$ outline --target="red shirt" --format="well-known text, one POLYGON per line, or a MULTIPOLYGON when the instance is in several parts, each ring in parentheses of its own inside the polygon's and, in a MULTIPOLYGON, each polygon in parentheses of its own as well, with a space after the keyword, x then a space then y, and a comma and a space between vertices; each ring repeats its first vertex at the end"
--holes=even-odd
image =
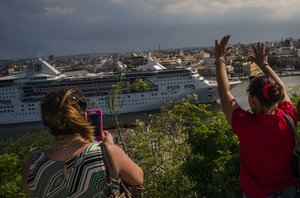
POLYGON ((295 141, 294 133, 288 122, 285 120, 284 115, 286 113, 291 116, 295 123, 297 122, 295 110, 293 106, 290 102, 281 102, 273 115, 269 115, 261 113, 254 115, 240 108, 234 110, 231 123, 233 132, 239 137, 240 145, 240 185, 243 192, 250 198, 264 198, 273 194, 281 190, 295 185, 292 164, 292 160, 295 141))

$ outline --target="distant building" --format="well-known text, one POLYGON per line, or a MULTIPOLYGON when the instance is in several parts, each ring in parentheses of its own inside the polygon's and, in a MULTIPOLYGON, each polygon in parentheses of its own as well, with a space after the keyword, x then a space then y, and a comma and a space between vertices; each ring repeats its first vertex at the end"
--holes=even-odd
POLYGON ((296 51, 297 51, 295 47, 280 47, 276 48, 269 52, 271 56, 284 57, 291 57, 296 56, 296 51))
POLYGON ((298 49, 300 49, 300 39, 295 39, 294 42, 294 47, 298 49))
POLYGON ((294 41, 292 37, 288 37, 290 38, 286 38, 284 41, 284 45, 283 43, 284 47, 294 47, 294 41))
POLYGON ((300 49, 297 49, 296 52, 296 57, 298 57, 299 59, 300 55, 300 49))
POLYGON ((216 58, 204 58, 203 61, 203 66, 205 70, 204 72, 203 70, 203 74, 206 75, 214 75, 216 74, 215 59, 216 58))
POLYGON ((15 65, 11 64, 10 63, 7 67, 7 73, 8 75, 12 75, 14 72, 15 65))
POLYGON ((243 67, 245 76, 256 76, 262 73, 262 72, 258 66, 254 63, 246 62, 247 63, 243 63, 243 67))
POLYGON ((251 64, 251 62, 245 62, 238 60, 233 62, 234 71, 234 75, 237 77, 241 77, 255 75, 259 74, 261 72, 257 72, 260 70, 259 69, 255 64, 251 64))
POLYGON ((198 53, 196 53, 192 56, 196 59, 201 59, 210 58, 210 53, 206 52, 202 50, 198 53))

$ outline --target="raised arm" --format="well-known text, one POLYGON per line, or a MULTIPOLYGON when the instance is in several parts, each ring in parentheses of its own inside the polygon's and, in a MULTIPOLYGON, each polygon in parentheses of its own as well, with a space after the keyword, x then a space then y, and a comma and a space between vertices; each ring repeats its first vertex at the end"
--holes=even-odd
POLYGON ((140 185, 144 183, 144 177, 143 170, 120 148, 116 145, 114 144, 112 136, 109 132, 105 131, 104 130, 102 136, 103 134, 104 139, 103 140, 105 143, 110 153, 117 172, 118 176, 119 177, 126 183, 132 185, 140 185))
POLYGON ((268 75, 282 88, 282 92, 284 95, 284 97, 282 101, 290 101, 290 98, 289 98, 287 89, 285 85, 278 75, 275 73, 269 64, 268 61, 269 48, 263 43, 257 43, 252 46, 253 52, 253 53, 251 56, 253 57, 253 61, 260 67, 264 74, 268 75))
POLYGON ((216 74, 218 87, 218 91, 220 99, 222 109, 224 113, 229 124, 231 124, 231 121, 233 110, 239 107, 233 95, 231 94, 229 82, 227 74, 225 58, 227 51, 233 47, 227 46, 228 40, 229 42, 230 35, 227 35, 223 37, 219 43, 216 39, 215 42, 215 54, 216 62, 215 60, 216 66, 216 74))

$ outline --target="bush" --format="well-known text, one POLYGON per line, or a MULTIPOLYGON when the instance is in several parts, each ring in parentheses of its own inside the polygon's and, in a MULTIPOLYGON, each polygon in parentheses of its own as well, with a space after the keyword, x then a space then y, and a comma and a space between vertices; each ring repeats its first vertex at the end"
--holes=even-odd
POLYGON ((24 161, 20 160, 18 156, 14 154, 5 154, 0 156, 0 197, 16 197, 16 195, 18 195, 17 197, 25 197, 25 195, 22 191, 21 184, 21 176, 20 174, 22 170, 23 162, 24 161))
POLYGON ((215 115, 211 112, 207 110, 208 105, 193 105, 189 103, 185 103, 174 108, 174 113, 184 119, 185 132, 188 136, 187 141, 191 148, 191 152, 185 157, 187 158, 182 168, 187 176, 193 181, 194 185, 193 190, 197 195, 199 197, 240 197, 239 186, 239 154, 238 139, 232 132, 223 113, 218 113, 215 115))
POLYGON ((21 185, 22 173, 23 166, 25 161, 30 154, 36 151, 49 146, 54 143, 54 139, 50 133, 46 131, 43 131, 39 133, 28 133, 21 137, 17 139, 12 139, 0 142, 0 149, 1 147, 0 156, 0 197, 12 198, 17 197, 26 197, 24 193, 21 185))
POLYGON ((191 146, 192 150, 191 154, 184 165, 185 172, 196 184, 193 189, 197 193, 198 197, 240 197, 239 182, 239 154, 238 139, 231 131, 223 114, 220 114, 216 116, 209 116, 205 122, 198 123, 194 123, 187 129, 190 135, 188 141, 191 146))
POLYGON ((133 132, 128 135, 131 141, 129 148, 129 153, 133 156, 144 171, 145 177, 145 197, 236 197, 240 196, 238 180, 239 176, 239 158, 238 139, 231 131, 223 114, 212 115, 214 114, 207 110, 208 105, 197 105, 186 102, 184 102, 169 109, 163 109, 160 115, 151 116, 146 124, 143 122, 138 122, 139 127, 133 132))

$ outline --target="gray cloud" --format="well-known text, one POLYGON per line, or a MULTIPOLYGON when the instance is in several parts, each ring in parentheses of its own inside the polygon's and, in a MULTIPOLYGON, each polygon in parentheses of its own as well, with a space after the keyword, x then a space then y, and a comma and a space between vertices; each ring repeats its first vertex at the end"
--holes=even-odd
POLYGON ((164 48, 186 47, 193 46, 212 46, 215 39, 220 37, 224 34, 232 33, 232 42, 251 42, 265 40, 278 40, 282 37, 291 37, 300 38, 300 28, 296 20, 300 14, 296 9, 298 5, 297 0, 276 1, 270 0, 180 0, 91 0, 28 0, 24 1, 10 0, 1 0, 0 13, 0 59, 24 57, 49 56, 49 54, 62 55, 95 52, 133 51, 137 48, 144 50, 157 48, 159 44, 164 48))

